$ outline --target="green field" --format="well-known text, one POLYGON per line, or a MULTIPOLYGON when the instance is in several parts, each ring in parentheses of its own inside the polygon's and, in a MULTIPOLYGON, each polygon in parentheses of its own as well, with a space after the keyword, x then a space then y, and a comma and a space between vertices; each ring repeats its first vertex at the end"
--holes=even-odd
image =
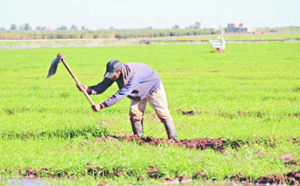
MULTIPOLYGON (((29 168, 40 177, 64 177, 58 180, 63 183, 83 183, 140 184, 161 183, 163 179, 152 179, 147 172, 151 167, 156 169, 159 178, 174 178, 177 174, 196 179, 197 172, 201 170, 207 176, 204 180, 217 180, 222 181, 232 174, 240 174, 254 178, 271 174, 285 174, 294 170, 300 170, 299 166, 288 167, 278 157, 288 153, 292 154, 291 160, 300 164, 300 148, 299 144, 300 130, 300 43, 280 43, 228 44, 226 49, 230 53, 211 53, 209 45, 130 46, 115 47, 73 48, 6 50, 0 50, 0 180, 26 173, 29 168), (65 54, 67 62, 82 84, 95 85, 102 80, 107 60, 118 59, 122 62, 142 62, 151 66, 159 73, 166 90, 170 111, 174 119, 179 139, 207 138, 220 138, 232 141, 249 141, 237 149, 226 147, 226 154, 209 149, 204 151, 173 146, 140 145, 136 143, 117 140, 97 140, 103 135, 127 136, 132 134, 129 118, 129 109, 130 101, 127 97, 115 105, 97 113, 93 112, 84 95, 76 89, 75 82, 61 63, 55 76, 46 78, 51 62, 60 51, 65 54), (95 176, 86 170, 92 166, 100 169, 95 176), (275 145, 265 144, 264 139, 275 139, 275 145), (195 115, 183 115, 182 111, 195 110, 195 115), (121 175, 106 174, 120 170, 121 175), (286 140, 288 138, 297 138, 298 142, 286 140), (257 151, 264 152, 264 155, 259 155, 257 151)), ((152 136, 156 138, 166 138, 166 131, 157 118, 153 109, 148 104, 145 115, 144 136, 152 136)), ((101 95, 91 97, 95 103, 101 103, 118 90, 116 84, 101 95)))

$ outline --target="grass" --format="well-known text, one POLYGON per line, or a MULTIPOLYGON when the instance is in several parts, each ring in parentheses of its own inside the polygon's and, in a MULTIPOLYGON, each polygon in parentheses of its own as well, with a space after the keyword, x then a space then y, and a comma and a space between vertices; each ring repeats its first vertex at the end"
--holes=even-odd
MULTIPOLYGON (((161 182, 157 180, 146 180, 149 176, 146 171, 153 167, 159 170, 160 176, 166 178, 182 175, 193 177, 199 170, 203 170, 209 180, 216 179, 221 181, 230 174, 243 174, 255 178, 275 173, 284 174, 292 170, 279 160, 280 155, 291 152, 294 161, 299 162, 300 146, 296 143, 287 142, 286 137, 300 137, 300 93, 299 77, 300 43, 269 43, 267 44, 228 44, 227 49, 231 53, 210 53, 209 45, 147 46, 44 49, 0 50, 0 178, 17 175, 19 167, 24 173, 29 166, 44 175, 44 168, 48 169, 52 175, 57 175, 57 171, 67 172, 73 178, 59 180, 65 184, 73 180, 90 181, 94 183, 129 184, 145 184, 161 182), (170 110, 177 128, 179 139, 188 139, 204 137, 215 138, 223 138, 246 141, 251 140, 250 144, 237 149, 226 148, 227 155, 211 150, 200 151, 177 147, 153 146, 141 146, 132 142, 118 141, 103 142, 95 140, 102 135, 113 135, 122 136, 132 134, 128 113, 130 101, 127 97, 115 105, 97 113, 93 112, 87 100, 77 89, 74 81, 61 63, 56 74, 49 79, 46 78, 51 62, 59 52, 65 53, 67 62, 80 81, 88 85, 94 85, 102 80, 106 63, 111 59, 118 59, 123 62, 142 62, 148 64, 158 72, 165 86, 170 110), (101 168, 102 172, 118 168, 126 173, 120 176, 97 176, 96 180, 86 171, 89 163, 95 167, 101 168), (262 139, 272 137, 276 138, 276 146, 268 146, 263 143, 257 143, 254 139, 258 137, 262 139), (195 110, 196 115, 182 115, 181 110, 195 110), (258 150, 266 152, 263 156, 256 155, 258 150), (143 177, 144 181, 138 181, 137 177, 143 177)), ((163 126, 156 117, 154 110, 148 104, 145 116, 145 136, 167 137, 163 126)), ((101 103, 117 91, 118 86, 114 85, 102 95, 92 97, 95 103, 101 103)))

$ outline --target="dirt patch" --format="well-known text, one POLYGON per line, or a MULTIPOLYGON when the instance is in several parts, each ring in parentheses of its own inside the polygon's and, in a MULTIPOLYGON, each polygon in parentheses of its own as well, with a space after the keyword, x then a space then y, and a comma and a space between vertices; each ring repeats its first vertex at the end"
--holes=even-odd
POLYGON ((256 183, 271 184, 282 184, 287 183, 293 185, 299 185, 300 179, 300 171, 293 171, 286 174, 281 175, 279 174, 275 174, 269 175, 265 177, 260 177, 255 181, 256 183))
POLYGON ((300 113, 290 113, 286 114, 287 116, 294 117, 300 117, 300 113))
MULTIPOLYGON (((141 145, 155 145, 153 146, 162 145, 173 146, 201 150, 205 150, 209 148, 222 153, 226 153, 225 148, 231 148, 235 149, 239 148, 244 145, 261 144, 271 147, 275 147, 280 140, 285 140, 292 143, 296 144, 300 144, 300 138, 296 137, 295 138, 291 137, 287 138, 274 138, 270 137, 266 138, 264 137, 260 137, 245 139, 218 138, 213 139, 209 138, 200 138, 190 139, 176 140, 164 138, 155 138, 151 136, 143 137, 140 138, 136 135, 132 135, 126 136, 121 137, 115 136, 104 136, 95 138, 96 141, 124 141, 133 142, 137 143, 141 145)), ((258 155, 263 155, 264 152, 257 152, 258 155)), ((286 161, 291 160, 287 157, 281 157, 287 159, 286 161)))
MULTIPOLYGON (((133 142, 142 145, 152 145, 156 146, 161 145, 169 146, 186 148, 200 150, 212 149, 225 155, 227 154, 226 148, 238 149, 244 145, 250 146, 254 144, 260 144, 265 145, 271 147, 275 147, 278 143, 278 141, 284 140, 290 142, 294 144, 300 144, 300 138, 297 137, 293 138, 292 137, 286 138, 276 138, 268 137, 270 138, 260 137, 245 139, 217 138, 213 139, 209 138, 200 138, 190 139, 176 140, 164 138, 155 138, 151 136, 143 137, 138 137, 137 135, 123 136, 120 137, 116 136, 104 136, 94 138, 96 142, 101 142, 114 141, 120 143, 125 141, 129 142, 133 142)), ((285 162, 291 161, 291 154, 285 154, 281 156, 278 158, 285 162)), ((261 151, 257 151, 256 154, 258 156, 264 156, 265 152, 261 151)))
POLYGON ((162 145, 169 145, 183 147, 194 149, 207 150, 205 149, 210 148, 220 152, 225 152, 224 148, 227 142, 226 141, 222 141, 221 138, 212 139, 210 138, 201 138, 191 139, 177 140, 162 138, 155 138, 151 136, 143 137, 140 138, 136 135, 131 136, 121 137, 120 140, 125 141, 135 142, 142 145, 148 144, 157 146, 157 145, 161 144, 162 145))
POLYGON ((284 154, 280 156, 279 157, 280 160, 284 162, 288 162, 291 161, 292 157, 292 154, 288 153, 287 153, 285 154, 284 154))
MULTIPOLYGON (((216 110, 206 111, 208 110, 183 110, 179 109, 178 111, 181 111, 182 115, 200 115, 206 113, 215 114, 219 116, 233 118, 238 116, 241 117, 256 117, 260 118, 275 115, 274 114, 264 113, 260 111, 244 111, 240 110, 235 113, 231 113, 223 112, 216 110)), ((299 118, 300 117, 300 113, 283 113, 279 114, 275 114, 277 116, 284 117, 282 116, 295 117, 299 118)))
POLYGON ((222 112, 217 110, 187 110, 187 111, 179 109, 178 111, 182 111, 180 112, 184 115, 199 115, 207 113, 210 114, 214 114, 223 117, 228 117, 233 118, 239 116, 251 116, 262 117, 262 114, 259 112, 249 112, 241 111, 237 111, 236 114, 231 114, 226 112, 222 112))
POLYGON ((5 112, 9 115, 17 114, 18 113, 33 112, 42 113, 46 111, 46 110, 42 108, 38 109, 34 109, 24 108, 16 109, 12 108, 10 109, 4 109, 5 112))
POLYGON ((11 115, 15 114, 15 113, 14 109, 8 109, 6 110, 7 114, 11 115))
POLYGON ((297 162, 293 160, 289 160, 291 161, 288 161, 284 163, 286 165, 284 166, 288 166, 291 170, 293 167, 294 166, 300 166, 300 163, 297 162))
POLYGON ((210 110, 212 111, 202 110, 197 111, 193 110, 186 111, 182 110, 178 110, 181 111, 183 115, 193 115, 197 114, 210 113, 219 113, 219 111, 217 110, 210 110))
POLYGON ((261 117, 265 115, 266 114, 261 113, 263 112, 257 111, 239 111, 241 110, 237 111, 238 115, 241 116, 250 116, 261 117))
POLYGON ((99 176, 108 178, 111 177, 120 177, 126 175, 130 176, 132 173, 129 171, 127 171, 123 168, 116 167, 116 168, 107 169, 95 166, 94 166, 90 163, 88 164, 87 165, 87 174, 95 177, 99 176))

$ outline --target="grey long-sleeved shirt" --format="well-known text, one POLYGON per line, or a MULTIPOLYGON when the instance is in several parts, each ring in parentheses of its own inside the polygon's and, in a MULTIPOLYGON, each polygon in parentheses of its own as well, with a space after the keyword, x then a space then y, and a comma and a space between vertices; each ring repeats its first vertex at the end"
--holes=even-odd
MULTIPOLYGON (((102 103, 102 107, 108 107, 116 103, 122 99, 127 96, 131 99, 138 101, 138 100, 142 100, 146 98, 154 92, 160 86, 161 82, 160 78, 156 71, 149 66, 145 64, 141 63, 127 63, 122 65, 122 72, 120 76, 116 81, 118 85, 119 89, 115 94, 102 103)), ((100 94, 104 92, 107 88, 111 86, 114 82, 108 78, 104 78, 102 82, 96 85, 90 87, 92 94, 100 94)))

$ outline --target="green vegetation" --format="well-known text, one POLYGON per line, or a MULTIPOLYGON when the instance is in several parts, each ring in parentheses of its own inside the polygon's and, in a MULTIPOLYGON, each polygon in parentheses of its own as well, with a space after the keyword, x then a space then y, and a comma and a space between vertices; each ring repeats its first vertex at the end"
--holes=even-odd
MULTIPOLYGON (((0 50, 0 175, 0 179, 23 174, 30 168, 40 177, 63 176, 61 182, 66 184, 70 182, 84 183, 88 181, 92 183, 139 184, 159 183, 160 179, 150 179, 147 170, 155 169, 158 178, 174 178, 177 174, 196 179, 198 171, 202 170, 208 180, 223 180, 231 174, 241 174, 255 178, 272 174, 283 174, 300 168, 286 166, 278 157, 289 152, 294 162, 300 162, 300 142, 288 141, 287 138, 300 138, 300 83, 299 79, 300 43, 261 43, 259 44, 228 44, 226 49, 231 53, 211 53, 209 45, 189 45, 143 46, 43 49, 0 50), (209 149, 204 151, 180 147, 159 145, 140 145, 136 143, 118 140, 103 140, 102 135, 110 135, 123 136, 132 134, 128 113, 130 101, 127 97, 115 105, 97 113, 93 112, 84 95, 77 90, 75 83, 61 63, 55 75, 49 79, 46 78, 51 62, 59 52, 65 53, 68 64, 81 82, 88 85, 94 85, 102 80, 106 62, 112 59, 118 59, 123 62, 139 61, 148 64, 158 72, 165 86, 170 109, 176 125, 179 139, 208 138, 222 138, 231 141, 249 141, 236 150, 227 145, 225 154, 209 149), (275 138, 275 145, 264 144, 264 139, 275 138), (195 115, 183 115, 182 111, 195 110, 195 115), (256 143, 256 137, 262 141, 256 143), (264 156, 256 152, 264 152, 264 156), (96 170, 96 174, 92 170, 96 170)), ((146 110, 144 135, 159 138, 166 138, 166 133, 163 126, 156 117, 154 110, 148 105, 146 110)), ((118 86, 114 85, 102 95, 91 96, 95 103, 101 103, 117 91, 118 86)))
MULTIPOLYGON (((121 29, 101 30, 96 30, 92 31, 86 30, 54 30, 50 31, 46 30, 41 31, 41 30, 32 31, 12 30, 13 31, 0 30, 0 40, 9 40, 48 39, 100 39, 115 38, 119 39, 138 38, 149 38, 156 39, 154 38, 172 37, 176 38, 181 37, 199 37, 202 39, 219 36, 221 32, 211 28, 207 29, 129 29, 125 30, 121 29)), ((228 39, 246 39, 257 38, 261 39, 272 38, 294 38, 292 39, 300 38, 300 31, 299 27, 294 29, 281 29, 275 30, 278 32, 270 32, 271 29, 258 29, 256 34, 242 33, 228 33, 228 39)))
POLYGON ((12 31, 0 31, 0 39, 81 39, 110 38, 114 38, 115 36, 114 32, 111 30, 91 31, 66 31, 62 30, 52 31, 19 31, 16 30, 12 31))
POLYGON ((180 36, 188 36, 210 34, 215 34, 216 32, 211 29, 202 29, 204 30, 196 29, 140 29, 142 30, 136 29, 128 30, 109 30, 87 31, 76 31, 72 30, 68 31, 65 30, 47 31, 0 31, 0 39, 84 39, 107 38, 140 38, 144 37, 153 38, 157 37, 180 36))

